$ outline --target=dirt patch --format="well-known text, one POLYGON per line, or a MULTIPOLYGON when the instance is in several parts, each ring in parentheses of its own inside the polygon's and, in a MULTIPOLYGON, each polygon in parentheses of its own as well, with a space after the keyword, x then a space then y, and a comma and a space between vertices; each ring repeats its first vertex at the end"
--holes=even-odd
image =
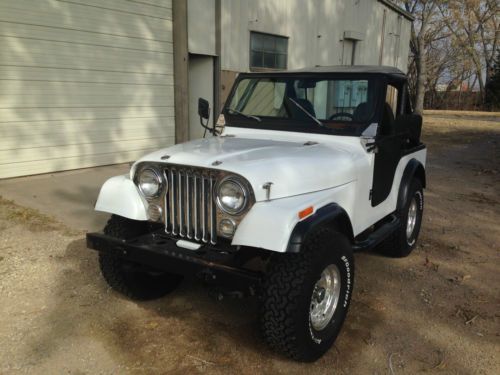
POLYGON ((451 117, 459 119, 470 118, 477 120, 484 120, 485 118, 490 119, 496 119, 496 120, 500 119, 500 112, 473 111, 445 111, 428 109, 423 112, 426 117, 440 117, 438 118, 447 117, 451 117))
POLYGON ((23 207, 16 204, 11 200, 7 200, 0 195, 0 220, 22 225, 29 230, 33 232, 48 231, 64 231, 70 234, 74 234, 75 235, 81 233, 81 231, 76 231, 59 222, 51 216, 46 215, 35 209, 23 207))
POLYGON ((184 283, 174 293, 160 300, 144 303, 131 302, 109 290, 99 274, 95 253, 86 249, 82 233, 68 230, 51 218, 32 210, 27 210, 0 199, 0 374, 19 373, 188 374, 278 374, 414 374, 420 372, 442 374, 500 374, 498 350, 500 343, 500 228, 499 185, 500 127, 490 121, 440 118, 429 115, 425 117, 424 139, 428 146, 428 183, 423 228, 418 248, 409 258, 390 259, 371 252, 356 254, 356 275, 352 306, 343 329, 334 347, 315 364, 298 364, 271 353, 261 341, 255 319, 258 302, 254 299, 214 301, 199 284, 184 283))

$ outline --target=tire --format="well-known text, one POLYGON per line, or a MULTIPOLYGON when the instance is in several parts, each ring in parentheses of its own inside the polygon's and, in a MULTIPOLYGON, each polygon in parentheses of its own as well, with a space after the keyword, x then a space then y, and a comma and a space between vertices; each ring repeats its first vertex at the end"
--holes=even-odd
POLYGON ((392 257, 399 258, 408 256, 413 250, 415 248, 418 238, 422 221, 424 204, 424 198, 422 184, 418 179, 413 179, 410 185, 408 199, 404 204, 399 213, 399 216, 401 223, 400 227, 377 247, 377 251, 385 255, 392 257), (415 216, 412 230, 409 229, 410 225, 409 216, 411 216, 412 207, 415 208, 415 216), (408 228, 409 233, 406 232, 408 228))
MULTIPOLYGON (((167 272, 155 270, 150 268, 127 261, 119 257, 109 254, 103 253, 99 253, 99 263, 101 272, 108 285, 114 290, 134 300, 149 300, 159 298, 174 290, 182 280, 181 276, 175 275, 167 272)), ((122 239, 132 238, 139 235, 147 233, 149 227, 147 222, 136 221, 113 215, 108 222, 104 229, 104 234, 122 239)))
POLYGON ((346 316, 351 299, 354 277, 354 262, 350 242, 344 235, 328 228, 319 228, 309 235, 300 253, 296 254, 278 254, 270 259, 267 270, 267 274, 263 283, 260 319, 261 330, 265 340, 274 350, 297 361, 310 362, 317 360, 332 346, 339 333, 346 316), (321 278, 322 273, 332 267, 336 268, 340 282, 337 303, 330 318, 325 318, 324 327, 320 328, 314 322, 310 314, 313 310, 313 302, 318 303, 317 283, 321 278))

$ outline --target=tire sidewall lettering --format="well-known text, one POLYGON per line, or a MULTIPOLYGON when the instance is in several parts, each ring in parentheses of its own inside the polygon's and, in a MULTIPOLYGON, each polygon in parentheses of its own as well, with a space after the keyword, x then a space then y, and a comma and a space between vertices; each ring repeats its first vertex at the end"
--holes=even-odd
POLYGON ((343 303, 343 308, 347 308, 350 298, 351 291, 352 287, 352 283, 351 278, 352 280, 351 273, 351 269, 349 261, 345 255, 344 254, 341 258, 345 266, 347 278, 346 286, 346 290, 345 297, 343 303))
POLYGON ((343 268, 345 273, 345 281, 341 277, 341 282, 346 284, 340 287, 346 291, 340 295, 340 299, 338 304, 337 309, 327 327, 323 330, 319 332, 314 330, 311 324, 311 320, 309 319, 308 323, 310 335, 312 340, 315 344, 319 345, 323 342, 323 338, 318 335, 330 328, 336 321, 338 317, 338 309, 346 310, 349 304, 350 298, 352 291, 352 271, 351 262, 345 254, 340 257, 341 262, 335 262, 336 265, 343 268))

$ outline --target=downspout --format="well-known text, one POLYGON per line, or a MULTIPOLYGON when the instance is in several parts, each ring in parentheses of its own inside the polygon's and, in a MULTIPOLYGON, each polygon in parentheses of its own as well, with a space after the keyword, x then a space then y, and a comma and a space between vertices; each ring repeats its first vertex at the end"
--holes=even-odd
POLYGON ((385 40, 385 30, 386 20, 387 10, 385 9, 384 8, 383 13, 382 28, 381 39, 381 43, 379 59, 379 65, 382 65, 383 61, 384 44, 385 40))
POLYGON ((402 16, 400 15, 399 14, 398 19, 396 41, 396 49, 394 66, 398 68, 400 53, 400 42, 402 30, 402 16))
POLYGON ((188 23, 187 0, 172 0, 173 26, 173 49, 174 71, 174 96, 175 128, 175 143, 181 143, 187 141, 189 137, 189 94, 188 89, 189 85, 188 66, 188 23))
POLYGON ((214 75, 213 79, 214 83, 214 91, 213 96, 214 100, 213 107, 213 120, 214 126, 218 119, 219 114, 221 110, 221 48, 221 16, 222 18, 221 9, 221 0, 215 0, 215 53, 216 55, 214 59, 214 75))

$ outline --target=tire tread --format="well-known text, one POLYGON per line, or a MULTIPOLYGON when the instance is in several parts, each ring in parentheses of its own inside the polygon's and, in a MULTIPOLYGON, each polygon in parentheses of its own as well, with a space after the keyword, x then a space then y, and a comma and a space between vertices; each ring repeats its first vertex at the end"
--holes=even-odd
POLYGON ((296 254, 276 254, 270 261, 263 287, 263 300, 261 305, 260 318, 261 331, 265 340, 272 349, 285 355, 295 360, 309 362, 317 359, 319 355, 306 349, 303 342, 295 335, 297 323, 294 316, 299 308, 302 284, 307 282, 308 274, 313 264, 314 259, 321 255, 321 244, 326 240, 331 241, 338 233, 326 227, 322 227, 314 232, 307 238, 306 243, 301 252, 296 254))

